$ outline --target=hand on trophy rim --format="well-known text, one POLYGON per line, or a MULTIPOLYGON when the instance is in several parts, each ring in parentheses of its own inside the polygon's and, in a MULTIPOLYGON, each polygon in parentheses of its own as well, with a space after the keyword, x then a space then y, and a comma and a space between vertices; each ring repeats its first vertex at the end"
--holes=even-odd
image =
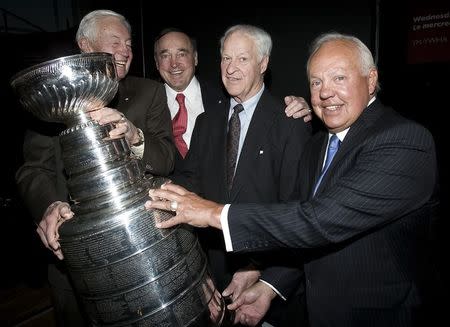
POLYGON ((116 139, 124 137, 131 146, 139 142, 141 138, 138 129, 132 122, 128 120, 124 114, 116 109, 108 107, 104 107, 99 109, 89 112, 90 117, 101 125, 112 124, 113 128, 109 133, 109 137, 112 139, 116 139))

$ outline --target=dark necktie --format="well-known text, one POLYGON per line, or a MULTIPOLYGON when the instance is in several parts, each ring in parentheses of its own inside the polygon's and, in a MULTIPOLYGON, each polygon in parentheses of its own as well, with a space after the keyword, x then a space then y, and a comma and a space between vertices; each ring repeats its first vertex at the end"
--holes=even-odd
POLYGON ((179 106, 179 110, 172 120, 173 129, 173 133, 175 144, 178 150, 183 158, 185 157, 188 150, 187 144, 185 142, 182 136, 186 132, 187 126, 187 110, 185 104, 185 97, 183 93, 178 93, 176 97, 176 101, 178 102, 179 106))
POLYGON ((238 152, 240 133, 241 126, 239 117, 239 113, 244 109, 242 104, 236 104, 233 109, 234 111, 230 119, 228 127, 227 144, 227 176, 228 188, 231 189, 233 181, 236 165, 238 152))
POLYGON ((327 152, 325 165, 324 165, 321 173, 314 187, 314 191, 313 194, 314 196, 321 182, 335 155, 339 148, 341 142, 340 141, 336 134, 333 134, 330 139, 327 152))

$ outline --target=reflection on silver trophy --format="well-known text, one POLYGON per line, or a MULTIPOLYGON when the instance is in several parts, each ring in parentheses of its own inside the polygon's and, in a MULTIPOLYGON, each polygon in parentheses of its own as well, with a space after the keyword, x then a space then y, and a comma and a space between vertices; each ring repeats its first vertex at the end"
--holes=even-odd
POLYGON ((93 326, 217 326, 221 323, 225 309, 207 270, 207 263, 196 236, 189 227, 178 227, 170 229, 157 229, 154 221, 169 219, 174 214, 159 210, 145 211, 144 206, 150 188, 159 187, 165 180, 161 178, 145 177, 142 162, 131 155, 129 147, 124 138, 112 139, 107 137, 112 125, 102 126, 91 120, 87 112, 103 107, 113 99, 118 87, 114 62, 111 55, 104 53, 92 53, 63 57, 31 67, 16 74, 11 82, 24 108, 42 120, 63 123, 68 127, 60 135, 63 160, 68 179, 68 185, 75 217, 62 225, 60 229, 60 243, 70 275, 93 326))

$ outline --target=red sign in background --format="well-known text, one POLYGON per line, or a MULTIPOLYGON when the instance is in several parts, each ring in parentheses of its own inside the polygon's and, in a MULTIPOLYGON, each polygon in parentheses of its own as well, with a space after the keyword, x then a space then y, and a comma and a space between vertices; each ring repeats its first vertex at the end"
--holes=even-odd
POLYGON ((441 4, 430 3, 411 4, 410 16, 408 19, 408 63, 413 64, 417 63, 436 62, 450 62, 450 4, 439 3, 441 4))

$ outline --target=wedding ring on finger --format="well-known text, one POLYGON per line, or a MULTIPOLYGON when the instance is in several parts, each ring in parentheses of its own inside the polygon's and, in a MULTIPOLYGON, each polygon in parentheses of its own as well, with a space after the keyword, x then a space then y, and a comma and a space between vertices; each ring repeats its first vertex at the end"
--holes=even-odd
POLYGON ((178 202, 176 201, 171 201, 170 203, 170 207, 171 211, 172 211, 176 212, 178 208, 178 202))

